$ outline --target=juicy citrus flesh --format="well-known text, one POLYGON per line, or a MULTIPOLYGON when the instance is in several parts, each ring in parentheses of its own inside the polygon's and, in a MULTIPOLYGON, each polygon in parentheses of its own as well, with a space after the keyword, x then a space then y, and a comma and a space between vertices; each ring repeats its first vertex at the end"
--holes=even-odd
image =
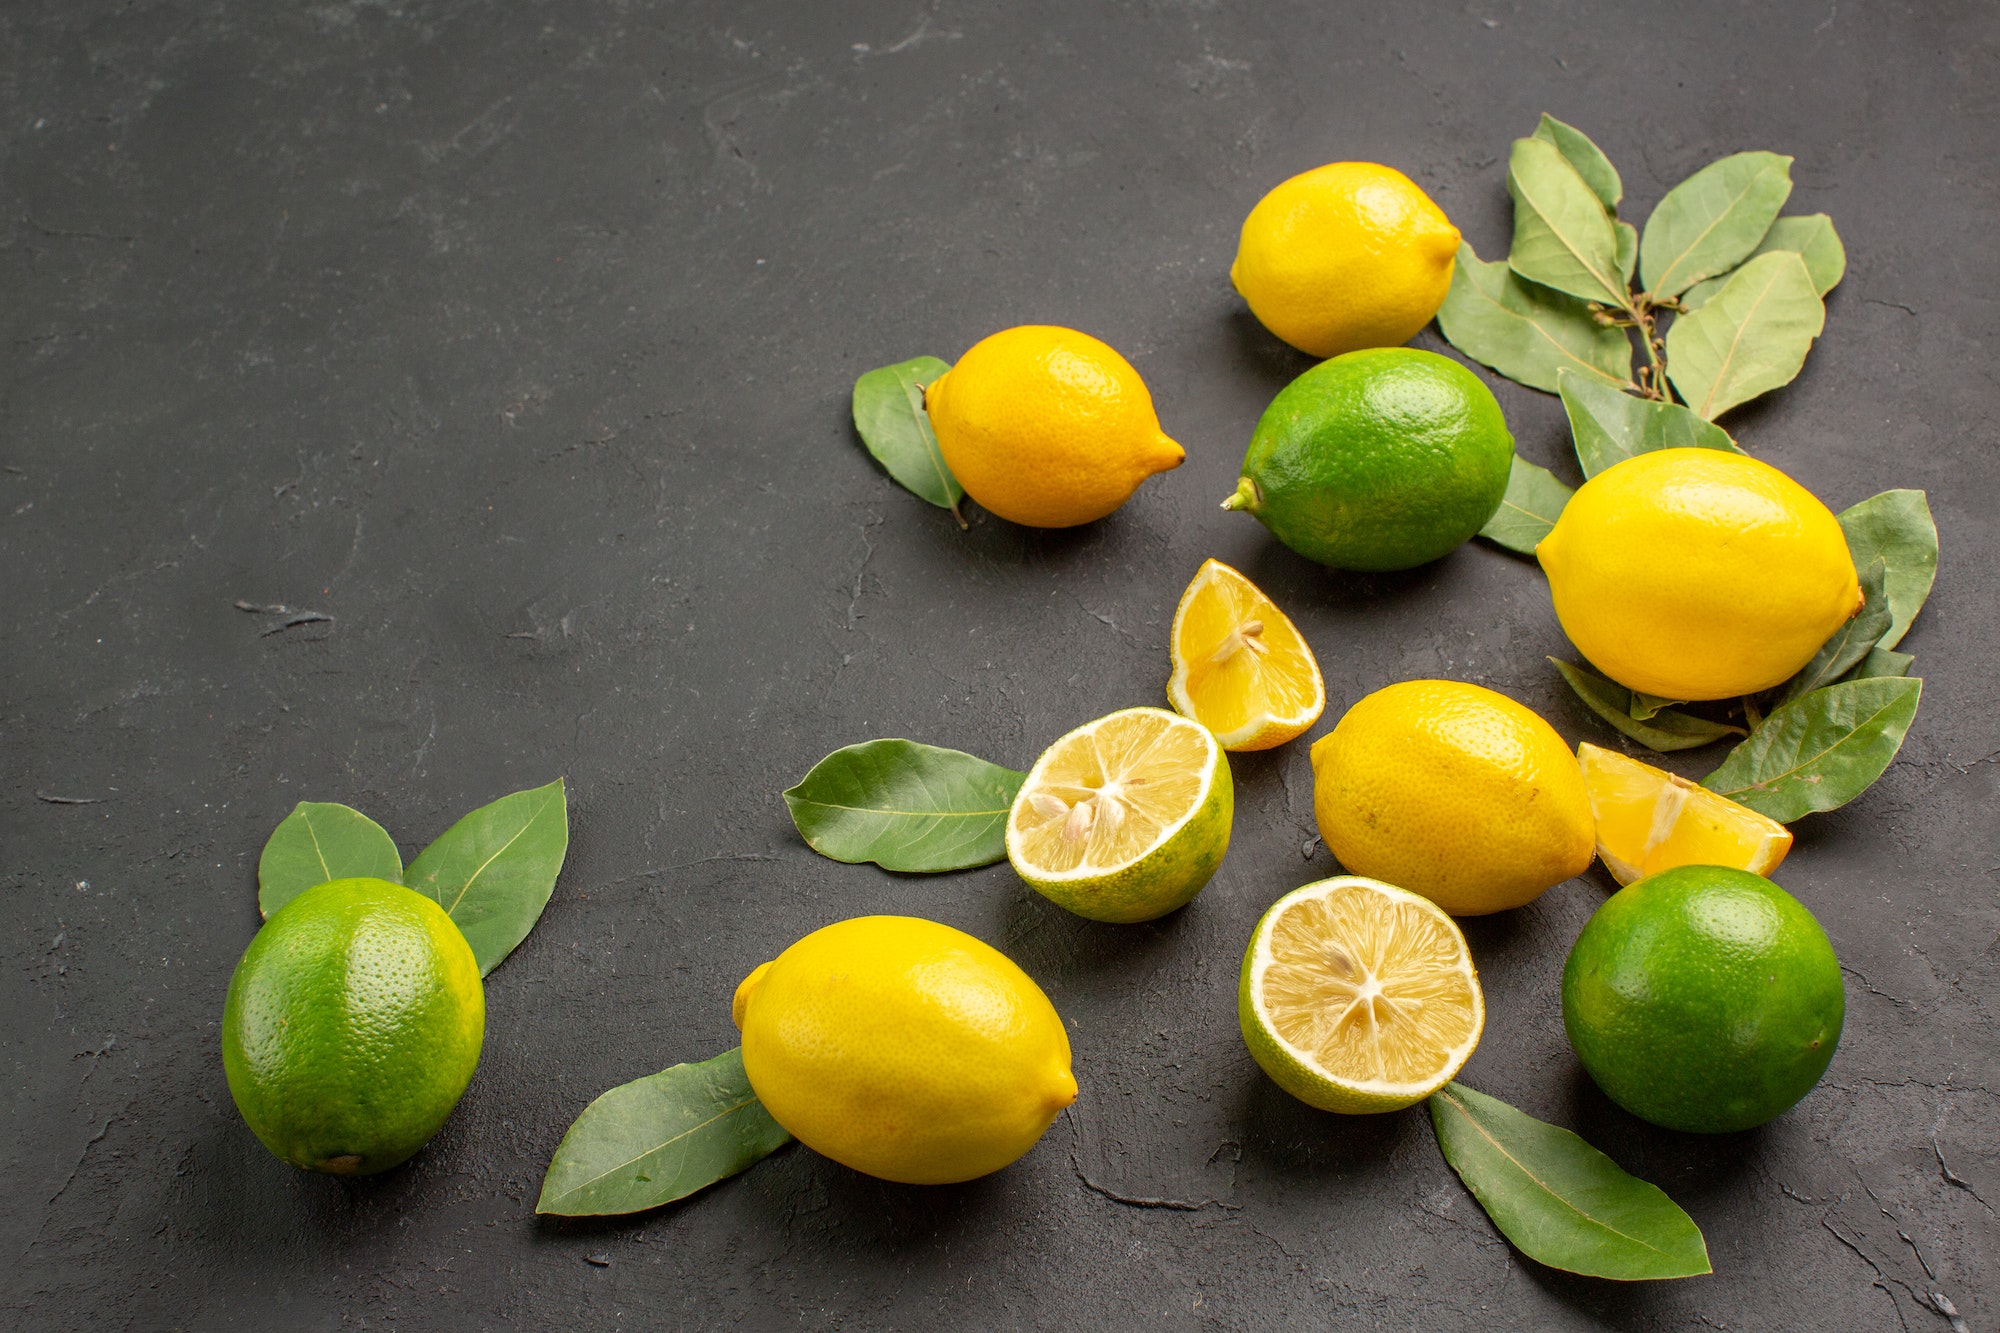
POLYGON ((1273 748, 1299 736, 1319 718, 1326 704, 1323 678, 1309 646, 1290 619, 1246 577, 1226 564, 1209 558, 1183 593, 1169 634, 1173 670, 1166 690, 1175 710, 1208 728, 1227 751, 1252 751, 1273 748))
POLYGON ((733 1002, 747 1076, 759 1099, 778 1123, 815 1151, 872 1176, 905 1183, 936 1184, 966 1180, 998 1170, 1024 1155, 1077 1093, 1066 1030, 1047 996, 1013 961, 980 940, 943 924, 901 916, 870 916, 834 923, 802 938, 744 980, 733 1002))
POLYGON ((1259 923, 1246 953, 1239 986, 1239 1018, 1249 1047, 1261 1066, 1289 1092, 1322 1109, 1350 1113, 1398 1110, 1426 1097, 1449 1081, 1472 1053, 1484 1027, 1484 999, 1465 939, 1449 916, 1416 894, 1364 877, 1342 876, 1306 886, 1282 897, 1259 923))
POLYGON ((1783 824, 1676 775, 1584 741, 1577 750, 1595 821, 1598 854, 1619 884, 1624 885, 1660 871, 1686 865, 1717 865, 1765 875, 1782 862, 1794 838, 1783 824))
POLYGON ((433 1136, 462 1096, 480 1057, 484 1027, 483 989, 476 961, 460 930, 434 901, 402 886, 376 879, 342 879, 308 889, 271 915, 249 946, 231 978, 222 1025, 223 1064, 232 1096, 249 1127, 274 1154, 295 1166, 336 1174, 370 1174, 405 1161, 433 1136))
POLYGON ((1479 915, 1518 907, 1588 868, 1595 849, 1593 819, 1582 773, 1566 742, 1533 711, 1495 691, 1463 682, 1420 680, 1392 684, 1361 699, 1312 747, 1317 821, 1326 844, 1346 870, 1393 883, 1425 896, 1453 915, 1479 915))
POLYGON ((1598 474, 1577 491, 1536 553, 1547 575, 1557 617, 1572 643, 1598 670, 1631 689, 1672 700, 1711 700, 1755 693, 1789 680, 1862 604, 1863 596, 1839 520, 1816 497, 1774 467, 1747 456, 1706 449, 1673 449, 1637 454, 1598 474))
POLYGON ((945 461, 968 495, 1000 518, 1032 527, 1069 527, 1102 518, 1120 507, 1147 477, 1180 465, 1185 455, 1182 447, 1162 432, 1150 394, 1136 370, 1116 350, 1087 334, 1056 326, 1029 325, 997 332, 976 344, 946 373, 925 388, 925 406, 945 461))
POLYGON ((1330 357, 1361 348, 1399 345, 1415 335, 1435 314, 1447 294, 1460 237, 1457 229, 1422 189, 1401 172, 1375 163, 1341 162, 1320 167, 1283 181, 1257 203, 1243 224, 1230 278, 1257 318, 1279 338, 1315 356, 1330 357))

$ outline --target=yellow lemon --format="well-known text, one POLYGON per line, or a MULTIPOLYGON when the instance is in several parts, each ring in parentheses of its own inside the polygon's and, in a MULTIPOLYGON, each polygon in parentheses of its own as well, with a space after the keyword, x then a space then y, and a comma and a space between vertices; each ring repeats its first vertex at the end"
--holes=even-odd
POLYGON ((1207 727, 1227 751, 1252 751, 1276 747, 1303 733, 1321 716, 1325 703, 1323 678, 1311 650, 1289 618, 1252 582, 1229 566, 1210 558, 1201 566, 1179 602, 1170 633, 1171 676, 1166 690, 1175 710, 1207 727))
POLYGON ((1399 171, 1374 163, 1340 161, 1285 180, 1260 200, 1245 220, 1230 278, 1257 318, 1276 336, 1316 357, 1329 358, 1361 348, 1399 346, 1417 333, 1436 313, 1448 291, 1461 234, 1422 189, 1399 171))
POLYGON ((1784 859, 1794 840, 1788 828, 1770 818, 1673 774, 1583 741, 1577 751, 1596 824, 1597 852, 1621 886, 1663 870, 1689 865, 1723 866, 1765 876, 1784 859))
POLYGON ((1630 689, 1674 700, 1708 700, 1752 694, 1792 678, 1844 621, 1859 611, 1864 600, 1841 526, 1824 504, 1774 467, 1746 456, 1715 450, 1683 448, 1637 454, 1599 473, 1576 492, 1535 552, 1547 576, 1557 617, 1572 643, 1600 671, 1630 689))
POLYGON ((744 1069, 756 1095, 779 1124, 815 1151, 871 1176, 904 1183, 935 1184, 967 1180, 1001 1169, 1024 1154, 1077 1094, 1064 1024, 1042 990, 1009 958, 970 935, 939 923, 901 916, 869 916, 842 921, 809 934, 751 973, 736 991, 731 1012, 741 1032, 744 1069))
POLYGON ((1455 916, 1479 915, 1522 906, 1552 886, 1587 870, 1595 849, 1592 813, 1581 770, 1562 738, 1539 715, 1495 691, 1460 682, 1420 680, 1391 685, 1359 700, 1312 748, 1317 819, 1325 843, 1346 869, 1418 892, 1455 916))
POLYGON ((1136 371, 1118 352, 1095 338, 1065 327, 1031 325, 1004 330, 979 341, 950 370, 926 387, 925 406, 944 459, 968 495, 995 515, 1030 527, 1069 527, 1103 518, 1124 503, 1147 477, 1178 466, 1185 457, 1182 447, 1162 432, 1149 392, 1136 371))

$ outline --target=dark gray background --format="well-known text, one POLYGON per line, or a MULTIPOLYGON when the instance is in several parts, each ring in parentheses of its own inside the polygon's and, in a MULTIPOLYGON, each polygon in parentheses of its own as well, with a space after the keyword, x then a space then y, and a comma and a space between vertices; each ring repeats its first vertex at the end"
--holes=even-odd
MULTIPOLYGON (((2000 12, 1989 4, 1152 4, 126 3, 14 0, 0 9, 0 848, 4 848, 0 1305, 19 1328, 1282 1328, 1946 1329, 1923 1293, 1942 1290, 1975 1330, 1995 1328, 2000 1192, 1994 557, 2000 12), (1436 675, 1490 684, 1540 709, 1567 735, 1611 743, 1543 661, 1565 648, 1534 566, 1479 543, 1406 576, 1354 578, 1312 568, 1217 506, 1262 406, 1307 363, 1254 325, 1225 278, 1243 213, 1280 178, 1332 159, 1382 160, 1410 172, 1491 259, 1506 248, 1505 151, 1544 108, 1592 132, 1624 173, 1631 217, 1709 159, 1749 147, 1796 154, 1791 211, 1833 214, 1851 262, 1804 376, 1731 426, 1838 509, 1887 487, 1927 487, 1944 541, 1937 591, 1909 639, 1927 695, 1903 757, 1864 799, 1806 822, 1779 879, 1820 915, 1848 969, 1848 1029, 1825 1085, 1766 1129, 1712 1140, 1652 1130, 1611 1107, 1580 1073, 1562 1035, 1556 982, 1567 945, 1611 885, 1599 871, 1470 930, 1491 1012, 1467 1081, 1583 1134, 1682 1202, 1707 1232, 1714 1277, 1625 1287, 1545 1271, 1504 1245, 1440 1158, 1422 1111, 1350 1120, 1309 1111, 1260 1076, 1236 1035, 1233 978, 1250 925, 1279 893, 1333 868, 1312 837, 1306 746, 1240 759, 1233 853, 1191 908, 1149 927, 1093 926, 1027 893, 1007 868, 907 879, 818 859, 797 840, 777 794, 832 747, 899 734, 1025 766, 1060 730, 1120 706, 1161 701, 1170 610, 1203 556, 1235 562, 1292 611, 1326 668, 1330 714, 1390 680, 1436 675), (1082 1097, 1022 1163, 960 1188, 875 1183, 795 1147, 683 1205, 604 1224, 536 1221, 531 1204, 561 1131, 605 1087, 734 1045, 727 1000, 740 975, 813 926, 879 910, 935 916, 1003 947, 1043 984, 1071 1025, 1082 1097), (283 1167, 239 1123, 216 1054, 226 978, 257 925, 253 869, 265 835, 301 797, 357 804, 414 851, 473 805, 561 774, 572 784, 573 850, 539 929, 489 981, 485 1059, 458 1113, 415 1161, 380 1178, 342 1182, 283 1167), (1189 460, 1101 524, 1044 534, 978 516, 968 534, 889 482, 853 438, 846 397, 858 372, 1025 322, 1069 323, 1109 340, 1139 366, 1189 460), (234 600, 312 608, 335 618, 276 633, 234 600)), ((1496 382, 1524 454, 1577 479, 1554 400, 1496 382)))

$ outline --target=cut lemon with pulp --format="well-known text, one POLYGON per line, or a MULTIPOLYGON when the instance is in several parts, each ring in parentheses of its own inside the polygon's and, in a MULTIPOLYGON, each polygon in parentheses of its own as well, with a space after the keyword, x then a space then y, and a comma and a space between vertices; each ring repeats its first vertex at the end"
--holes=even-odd
POLYGON ((1485 1017, 1482 991, 1463 935, 1451 917, 1428 899, 1380 881, 1344 875, 1308 885, 1283 896, 1258 923, 1245 955, 1239 983, 1239 1019, 1246 1044, 1259 1065, 1286 1091, 1320 1109, 1345 1113, 1393 1112, 1422 1100, 1451 1080, 1478 1044, 1485 1017))
POLYGON ((1213 874, 1227 852, 1233 811, 1233 788, 1226 757, 1210 730, 1164 709, 1140 707, 1113 713, 1072 731, 1047 748, 1031 770, 1010 811, 1005 837, 1009 860, 1023 881, 1062 907, 1095 920, 1124 923, 1149 920, 1176 909, 1194 897, 1213 874))
POLYGON ((1212 558, 1203 563, 1181 598, 1171 629, 1170 646, 1173 669, 1166 691, 1176 711, 1205 725, 1228 751, 1252 751, 1272 748, 1298 737, 1320 717, 1326 703, 1323 680, 1313 654, 1289 618, 1240 572, 1212 558))
POLYGON ((1674 774, 1585 742, 1578 745, 1578 755, 1596 824, 1597 852, 1621 886, 1663 870, 1688 865, 1717 865, 1766 875, 1787 855, 1794 837, 1784 825, 1674 774))

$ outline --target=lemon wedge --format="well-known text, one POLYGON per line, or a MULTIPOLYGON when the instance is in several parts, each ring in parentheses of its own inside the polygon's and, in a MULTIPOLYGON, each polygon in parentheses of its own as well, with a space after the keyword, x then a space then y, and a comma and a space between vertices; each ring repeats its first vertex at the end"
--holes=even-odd
POLYGON ((1596 825, 1597 853, 1621 886, 1663 870, 1686 865, 1718 865, 1764 875, 1781 863, 1794 839, 1786 826, 1672 773, 1583 741, 1577 751, 1596 825))
POLYGON ((1245 576, 1229 566, 1211 558, 1202 565, 1182 595, 1169 635, 1173 671, 1166 690, 1175 710, 1209 728, 1227 751, 1253 751, 1273 748, 1297 737, 1317 721, 1326 706, 1323 678, 1311 650, 1289 618, 1245 576))

